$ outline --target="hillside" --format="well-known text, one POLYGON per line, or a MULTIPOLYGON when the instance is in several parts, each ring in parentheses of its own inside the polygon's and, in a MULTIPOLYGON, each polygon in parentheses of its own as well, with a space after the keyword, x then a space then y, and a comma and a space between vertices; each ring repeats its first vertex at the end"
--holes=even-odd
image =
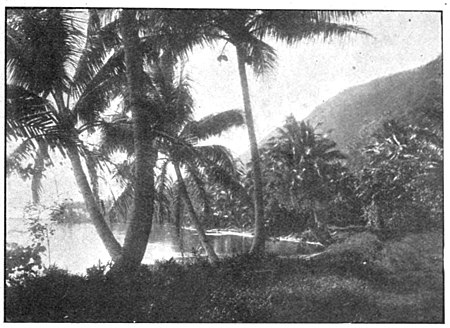
POLYGON ((326 134, 337 143, 341 150, 348 153, 352 149, 358 148, 369 140, 372 134, 384 120, 396 118, 411 121, 416 111, 421 107, 436 101, 442 102, 442 56, 422 67, 374 80, 366 84, 347 89, 318 107, 305 119, 314 125, 319 124, 318 132, 326 134))
MULTIPOLYGON (((442 104, 442 55, 433 61, 421 67, 411 70, 376 79, 368 83, 350 88, 343 91, 316 108, 305 120, 310 122, 313 126, 317 126, 317 132, 326 135, 337 143, 339 149, 348 154, 360 148, 368 143, 372 134, 381 124, 385 120, 396 118, 411 122, 415 120, 415 113, 419 108, 436 103, 442 104)), ((260 141, 260 146, 277 133, 273 131, 260 141)), ((249 154, 244 154, 241 158, 245 161, 250 159, 249 154)))

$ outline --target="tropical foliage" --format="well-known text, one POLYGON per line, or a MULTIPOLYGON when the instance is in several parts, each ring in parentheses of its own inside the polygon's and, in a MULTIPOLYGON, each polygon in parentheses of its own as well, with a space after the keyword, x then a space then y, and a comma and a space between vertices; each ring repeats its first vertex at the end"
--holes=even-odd
POLYGON ((443 138, 429 129, 410 126, 404 126, 394 121, 389 121, 384 124, 383 129, 375 135, 376 140, 374 144, 366 148, 367 160, 367 165, 361 174, 360 184, 358 188, 359 195, 365 204, 375 212, 369 223, 379 228, 401 231, 422 230, 441 226, 442 222, 443 186, 443 138))
POLYGON ((335 149, 335 142, 315 134, 313 127, 304 122, 299 122, 291 115, 282 128, 278 129, 278 135, 269 140, 263 151, 263 167, 266 197, 265 202, 268 212, 272 214, 271 220, 281 219, 286 216, 286 223, 290 221, 293 226, 288 227, 300 232, 309 227, 319 228, 328 223, 327 214, 329 210, 328 205, 331 201, 337 188, 337 182, 343 169, 341 162, 345 157, 342 153, 335 149))

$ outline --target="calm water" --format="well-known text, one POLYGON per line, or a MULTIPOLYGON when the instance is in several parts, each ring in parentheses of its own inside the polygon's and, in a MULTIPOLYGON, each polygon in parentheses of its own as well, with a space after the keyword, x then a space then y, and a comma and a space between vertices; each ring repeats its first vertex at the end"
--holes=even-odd
MULTIPOLYGON (((53 235, 49 237, 50 245, 50 262, 73 273, 85 273, 86 269, 100 262, 104 264, 110 259, 108 254, 96 232, 92 224, 86 223, 84 224, 63 224, 55 225, 55 230, 53 235)), ((159 260, 168 260, 172 258, 180 259, 192 256, 194 251, 198 251, 200 246, 198 236, 195 231, 187 230, 182 230, 180 239, 173 226, 165 225, 154 225, 143 261, 146 264, 152 264, 159 260)), ((252 241, 250 237, 229 233, 225 232, 208 233, 216 252, 220 257, 244 252, 249 249, 252 241)), ((6 240, 9 244, 13 242, 23 245, 31 244, 31 238, 22 219, 8 219, 6 240)), ((268 241, 266 245, 268 251, 285 255, 296 254, 298 243, 286 241, 268 241)), ((113 227, 113 232, 117 239, 122 243, 124 239, 126 229, 126 225, 117 225, 113 227)), ((44 264, 49 265, 48 251, 45 255, 44 264)))

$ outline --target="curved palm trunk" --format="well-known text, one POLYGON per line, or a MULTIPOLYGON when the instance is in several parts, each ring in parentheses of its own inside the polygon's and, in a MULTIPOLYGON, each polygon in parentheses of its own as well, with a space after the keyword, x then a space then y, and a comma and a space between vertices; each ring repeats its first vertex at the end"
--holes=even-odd
POLYGON ((237 52, 238 65, 242 91, 243 97, 246 123, 248 131, 251 154, 251 159, 253 171, 254 195, 255 221, 255 236, 250 251, 252 253, 263 253, 265 248, 264 204, 263 197, 263 187, 259 153, 253 120, 250 97, 245 65, 245 52, 237 44, 236 48, 237 52))
POLYGON ((81 192, 89 214, 95 228, 113 261, 117 261, 121 256, 122 250, 120 245, 114 236, 100 211, 83 169, 76 145, 72 145, 67 147, 68 156, 71 162, 77 184, 81 192))
POLYGON ((179 184, 179 190, 188 210, 190 216, 199 235, 201 243, 207 254, 210 261, 214 263, 218 261, 219 259, 213 248, 209 243, 208 239, 202 226, 195 212, 195 210, 189 197, 189 195, 181 173, 179 165, 175 163, 174 166, 177 177, 179 184))
MULTIPOLYGON (((83 169, 80 158, 77 146, 74 142, 68 142, 66 146, 67 153, 70 160, 78 188, 82 194, 87 210, 96 230, 113 261, 116 261, 120 259, 122 254, 122 247, 116 239, 106 222, 99 208, 98 204, 90 186, 86 175, 83 169)), ((62 93, 56 91, 53 95, 59 110, 68 121, 66 125, 71 127, 70 120, 70 113, 64 103, 62 93)))
POLYGON ((139 49, 139 38, 136 17, 136 10, 129 10, 123 9, 121 17, 121 29, 124 47, 128 94, 127 94, 133 117, 133 127, 135 155, 135 186, 134 211, 127 230, 121 259, 116 263, 118 270, 125 272, 134 271, 140 264, 145 253, 152 226, 155 193, 154 182, 154 169, 157 157, 157 151, 154 145, 155 138, 151 126, 156 122, 151 110, 142 106, 144 96, 143 81, 142 77, 144 76, 142 55, 139 49))

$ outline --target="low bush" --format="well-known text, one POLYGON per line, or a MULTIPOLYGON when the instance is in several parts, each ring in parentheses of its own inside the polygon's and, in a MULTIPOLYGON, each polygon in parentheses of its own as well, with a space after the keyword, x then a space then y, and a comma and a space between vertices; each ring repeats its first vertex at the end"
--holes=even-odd
POLYGON ((47 249, 39 243, 27 246, 23 246, 13 243, 7 243, 6 247, 5 266, 5 280, 8 285, 21 284, 25 278, 35 276, 39 274, 43 267, 42 264, 42 253, 47 249))

